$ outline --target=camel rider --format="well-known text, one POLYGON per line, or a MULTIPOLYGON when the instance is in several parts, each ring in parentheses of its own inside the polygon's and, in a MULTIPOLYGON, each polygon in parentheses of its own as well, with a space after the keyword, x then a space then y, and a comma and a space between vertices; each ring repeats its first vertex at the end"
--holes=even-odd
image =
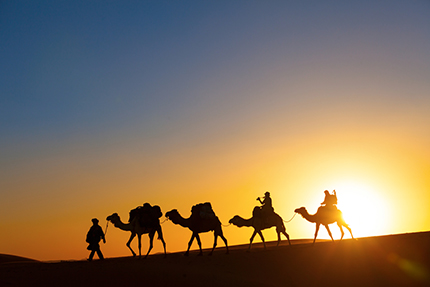
POLYGON ((337 209, 337 199, 336 192, 337 191, 333 190, 333 194, 329 194, 331 193, 327 190, 324 191, 325 197, 325 198, 321 205, 325 205, 327 207, 331 209, 337 209))
POLYGON ((264 193, 266 194, 265 195, 263 200, 259 197, 256 199, 263 205, 261 206, 262 216, 267 219, 270 215, 274 213, 274 210, 272 206, 272 200, 270 196, 270 194, 268 191, 264 193))

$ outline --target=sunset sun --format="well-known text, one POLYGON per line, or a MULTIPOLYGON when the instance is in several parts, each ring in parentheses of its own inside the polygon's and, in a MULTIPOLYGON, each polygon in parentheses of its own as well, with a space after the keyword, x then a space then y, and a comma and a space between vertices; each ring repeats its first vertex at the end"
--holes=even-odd
POLYGON ((338 208, 343 212, 343 216, 345 220, 351 227, 355 236, 359 237, 377 235, 385 233, 391 221, 391 214, 386 200, 385 200, 379 195, 377 190, 368 185, 357 182, 344 182, 340 184, 336 190, 338 199, 338 208))

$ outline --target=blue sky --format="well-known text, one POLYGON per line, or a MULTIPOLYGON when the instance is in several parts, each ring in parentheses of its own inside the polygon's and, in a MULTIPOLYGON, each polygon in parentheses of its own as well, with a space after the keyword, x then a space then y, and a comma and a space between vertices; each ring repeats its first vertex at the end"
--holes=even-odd
MULTIPOLYGON (((176 3, 165 1, 131 1, 126 4, 113 1, 41 2, 11 1, 2 3, 2 20, 1 36, 3 40, 1 62, 2 124, 1 129, 7 137, 18 134, 52 134, 63 137, 70 133, 95 133, 133 126, 137 123, 162 122, 167 116, 175 117, 214 105, 223 111, 227 109, 222 102, 239 106, 247 100, 262 102, 264 106, 270 105, 270 100, 263 95, 244 97, 232 93, 227 95, 210 93, 209 88, 222 90, 224 86, 245 85, 274 75, 273 71, 290 75, 305 73, 319 73, 318 69, 341 69, 350 64, 346 73, 380 73, 383 81, 386 71, 397 75, 404 71, 405 77, 424 77, 429 67, 422 62, 429 48, 428 1, 361 1, 345 3, 333 1, 322 3, 311 1, 299 4, 293 1, 272 1, 268 3, 259 1, 183 1, 176 3), (381 61, 386 67, 372 67, 372 61, 381 61)), ((274 99, 274 103, 286 100, 274 99)), ((286 93, 283 98, 293 97, 286 93)))

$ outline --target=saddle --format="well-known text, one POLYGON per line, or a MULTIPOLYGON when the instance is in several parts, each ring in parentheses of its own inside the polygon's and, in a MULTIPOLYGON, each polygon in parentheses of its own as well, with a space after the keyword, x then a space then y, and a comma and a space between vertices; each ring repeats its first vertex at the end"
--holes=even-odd
POLYGON ((255 206, 253 210, 253 218, 256 219, 260 219, 263 223, 266 226, 270 226, 270 224, 273 220, 273 219, 276 215, 273 208, 264 210, 263 208, 259 206, 255 206))

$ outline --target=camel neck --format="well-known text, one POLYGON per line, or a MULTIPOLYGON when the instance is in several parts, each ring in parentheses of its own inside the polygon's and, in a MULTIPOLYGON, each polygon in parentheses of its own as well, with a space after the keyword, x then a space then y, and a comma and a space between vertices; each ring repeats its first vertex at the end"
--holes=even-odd
POLYGON ((310 214, 305 210, 302 214, 303 217, 310 222, 314 222, 312 223, 316 222, 315 217, 315 215, 312 215, 310 214))
POLYGON ((171 219, 173 223, 181 225, 181 226, 189 228, 191 226, 191 222, 190 218, 186 218, 182 217, 178 212, 176 217, 171 219))
POLYGON ((130 223, 123 223, 119 217, 115 223, 114 221, 114 226, 122 230, 127 231, 131 231, 132 229, 132 224, 130 223))

